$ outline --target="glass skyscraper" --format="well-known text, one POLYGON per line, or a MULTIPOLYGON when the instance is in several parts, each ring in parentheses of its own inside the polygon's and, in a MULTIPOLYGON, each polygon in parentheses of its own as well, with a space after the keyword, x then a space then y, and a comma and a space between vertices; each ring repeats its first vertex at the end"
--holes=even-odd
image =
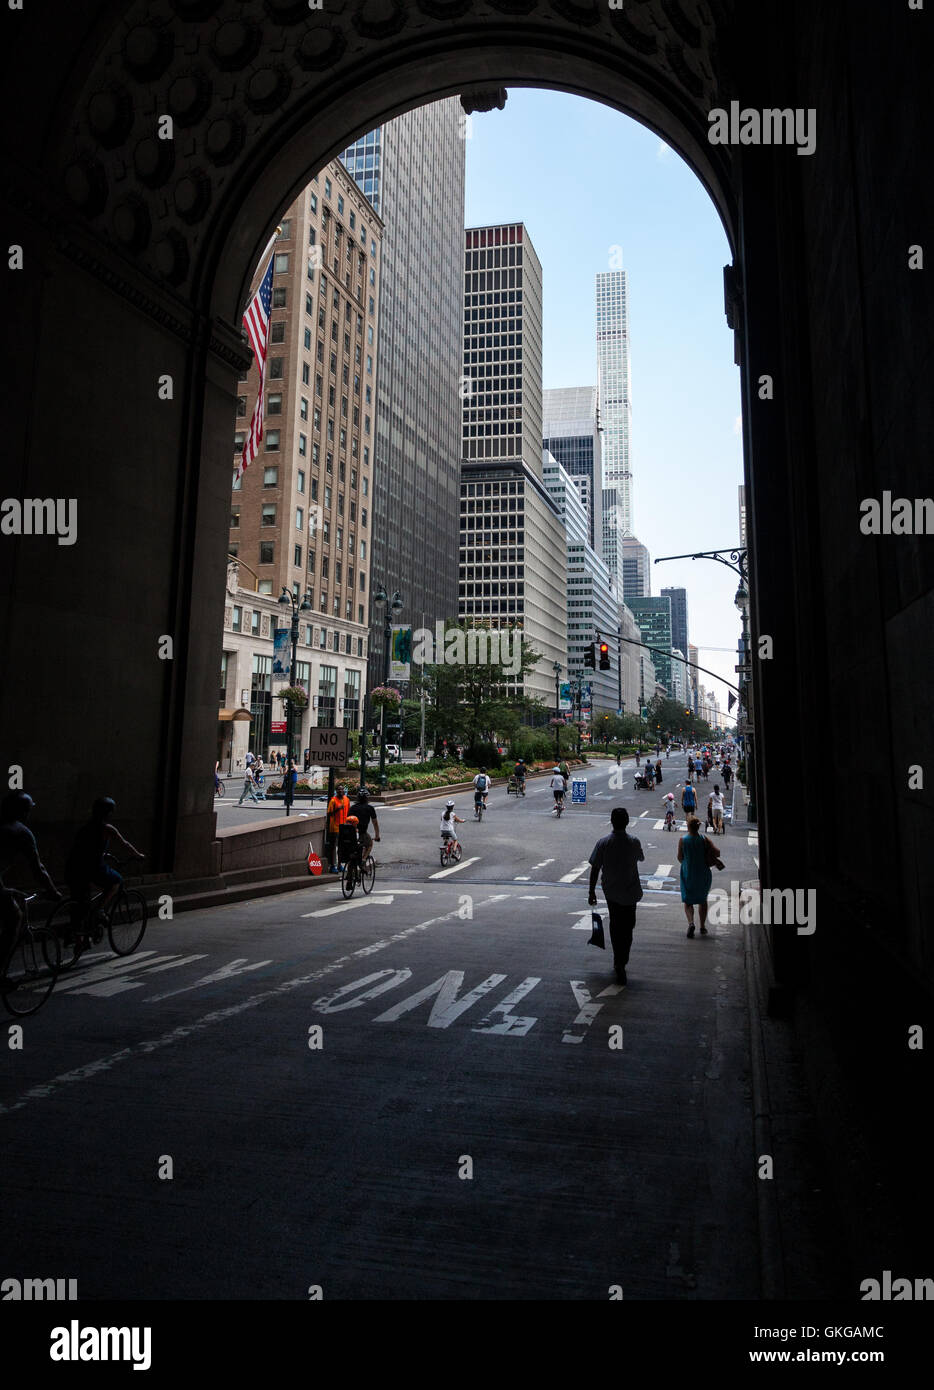
POLYGON ((687 590, 682 587, 666 587, 661 589, 661 594, 669 596, 671 600, 672 612, 672 647, 679 650, 683 657, 687 655, 689 646, 688 637, 688 613, 687 590))
MULTIPOLYGON (((340 158, 384 221, 379 309, 371 544, 371 581, 402 593, 404 607, 394 622, 417 627, 457 615, 462 401, 459 392, 462 355, 464 196, 465 151, 462 108, 454 97, 413 110, 359 139, 340 158)), ((370 614, 373 652, 384 652, 384 612, 370 614)), ((381 660, 370 661, 369 686, 382 683, 384 672, 381 660)))
POLYGON ((671 697, 673 689, 671 664, 672 628, 671 599, 667 595, 650 597, 635 597, 626 600, 626 605, 631 611, 642 634, 643 642, 655 649, 649 652, 658 679, 666 688, 671 697))
POLYGON ((548 389, 543 392, 543 445, 571 476, 578 491, 588 519, 588 543, 599 553, 602 535, 602 509, 601 454, 596 389, 589 387, 548 389))
POLYGON ((603 555, 610 569, 621 581, 622 559, 618 542, 620 537, 633 535, 633 520, 630 452, 631 406, 627 275, 622 270, 598 273, 596 277, 596 330, 599 407, 603 441, 602 455, 604 496, 603 555))

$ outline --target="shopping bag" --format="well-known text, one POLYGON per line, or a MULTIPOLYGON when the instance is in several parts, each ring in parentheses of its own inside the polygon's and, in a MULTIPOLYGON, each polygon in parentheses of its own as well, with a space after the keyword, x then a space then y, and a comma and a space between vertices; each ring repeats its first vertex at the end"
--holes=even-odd
POLYGON ((592 934, 589 940, 588 944, 594 945, 605 950, 605 936, 601 918, 598 913, 592 912, 592 934))

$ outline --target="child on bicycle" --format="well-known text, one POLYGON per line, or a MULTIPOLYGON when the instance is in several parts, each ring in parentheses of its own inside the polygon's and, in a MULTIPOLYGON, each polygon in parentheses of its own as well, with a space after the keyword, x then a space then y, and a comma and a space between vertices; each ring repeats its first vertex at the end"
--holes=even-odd
MULTIPOLYGON (((91 887, 96 886, 103 891, 97 906, 98 921, 107 924, 106 910, 124 881, 121 874, 104 860, 108 845, 113 839, 131 856, 141 860, 146 856, 129 843, 111 822, 116 803, 111 797, 97 798, 92 807, 91 819, 77 832, 65 864, 65 875, 71 896, 84 908, 90 901, 91 887)), ((81 924, 73 919, 73 930, 78 931, 81 924)))
POLYGON ((668 829, 672 827, 675 819, 674 800, 674 794, 670 792, 661 800, 665 811, 665 828, 668 829))
POLYGON ((455 847, 457 843, 455 825, 464 822, 464 818, 457 816, 454 810, 455 802, 448 799, 441 817, 440 829, 442 848, 452 841, 455 847))

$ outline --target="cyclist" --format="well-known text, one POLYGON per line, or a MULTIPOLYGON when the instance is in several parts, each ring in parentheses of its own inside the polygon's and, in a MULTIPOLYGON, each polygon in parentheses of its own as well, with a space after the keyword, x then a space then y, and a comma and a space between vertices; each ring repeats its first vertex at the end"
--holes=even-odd
POLYGON ((464 823, 464 819, 456 815, 454 808, 455 804, 454 800, 448 800, 441 817, 440 829, 442 848, 451 841, 455 847, 457 843, 455 826, 460 823, 464 823))
POLYGON ((110 797, 95 799, 91 811, 91 819, 77 832, 66 860, 65 875, 71 896, 82 906, 81 918, 90 897, 91 886, 98 886, 103 892, 97 907, 98 919, 106 924, 106 909, 124 881, 121 874, 103 859, 109 842, 114 840, 133 857, 142 860, 145 856, 127 841, 111 822, 116 803, 110 797))
POLYGON ((550 783, 554 798, 555 805, 554 809, 556 813, 559 805, 563 803, 566 792, 567 783, 566 778, 562 773, 560 766, 555 765, 553 771, 550 783))
POLYGON ((328 846, 331 873, 340 873, 340 867, 338 849, 338 840, 340 827, 345 821, 350 812, 350 803, 347 793, 346 783, 339 783, 335 790, 335 794, 328 803, 327 809, 328 846))
POLYGON ((369 826, 372 822, 376 842, 381 839, 376 811, 370 804, 367 790, 361 786, 356 800, 351 806, 347 820, 356 819, 359 829, 360 843, 362 847, 361 856, 361 862, 365 861, 372 850, 374 837, 369 834, 369 826))
POLYGON ((675 821, 674 802, 674 794, 670 791, 662 800, 663 807, 665 808, 665 815, 664 822, 666 831, 672 829, 675 821))
POLYGON ((525 784, 527 772, 526 765, 524 759, 520 758, 515 762, 514 773, 516 782, 517 794, 525 795, 525 784))
POLYGON ((35 801, 24 790, 9 792, 0 803, 0 977, 5 977, 10 958, 13 952, 22 916, 16 893, 4 884, 3 875, 21 859, 29 864, 36 880, 42 883, 53 898, 60 899, 62 895, 56 887, 40 858, 34 833, 25 825, 35 801))
POLYGON ((473 780, 475 807, 478 803, 482 802, 484 809, 486 809, 488 794, 491 783, 491 779, 486 773, 485 767, 481 767, 479 773, 473 780))

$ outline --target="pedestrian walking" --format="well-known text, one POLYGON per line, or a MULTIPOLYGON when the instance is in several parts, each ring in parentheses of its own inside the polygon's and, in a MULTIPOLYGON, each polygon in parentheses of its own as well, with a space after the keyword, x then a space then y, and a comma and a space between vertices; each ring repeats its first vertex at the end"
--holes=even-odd
POLYGON ((692 815, 696 811, 697 803, 696 794, 693 787, 688 781, 683 788, 681 803, 686 815, 692 815))
POLYGON ((346 784, 338 784, 333 796, 328 803, 327 810, 328 850, 330 869, 333 874, 340 871, 338 848, 340 826, 344 824, 350 812, 350 804, 346 784))
POLYGON ((254 755, 252 751, 247 751, 245 758, 245 763, 247 767, 251 766, 254 761, 254 755))
POLYGON ((256 793, 253 774, 251 765, 249 763, 244 770, 244 785, 237 805, 242 805, 244 799, 248 794, 253 801, 257 802, 259 798, 256 793))
POLYGON ((609 914, 610 933, 617 983, 624 985, 628 983, 626 969, 629 959, 636 918, 636 904, 644 897, 637 864, 644 859, 641 841, 627 833, 629 814, 623 807, 614 807, 611 813, 612 833, 597 842, 589 860, 591 867, 588 904, 595 907, 597 881, 600 876, 609 914))
POLYGON ((677 858, 680 864, 680 891, 688 925, 686 936, 693 939, 695 933, 694 908, 698 908, 700 935, 707 935, 706 923, 708 908, 708 898, 712 881, 712 865, 722 870, 724 866, 714 845, 704 836, 700 834, 700 822, 697 816, 692 814, 687 817, 687 834, 679 841, 677 858))
POLYGON ((720 790, 719 784, 715 784, 713 791, 708 798, 707 821, 708 826, 716 833, 722 834, 724 832, 723 817, 724 805, 720 790))
POLYGON ((656 761, 655 768, 655 779, 656 783, 661 784, 663 780, 661 759, 660 758, 656 761))

